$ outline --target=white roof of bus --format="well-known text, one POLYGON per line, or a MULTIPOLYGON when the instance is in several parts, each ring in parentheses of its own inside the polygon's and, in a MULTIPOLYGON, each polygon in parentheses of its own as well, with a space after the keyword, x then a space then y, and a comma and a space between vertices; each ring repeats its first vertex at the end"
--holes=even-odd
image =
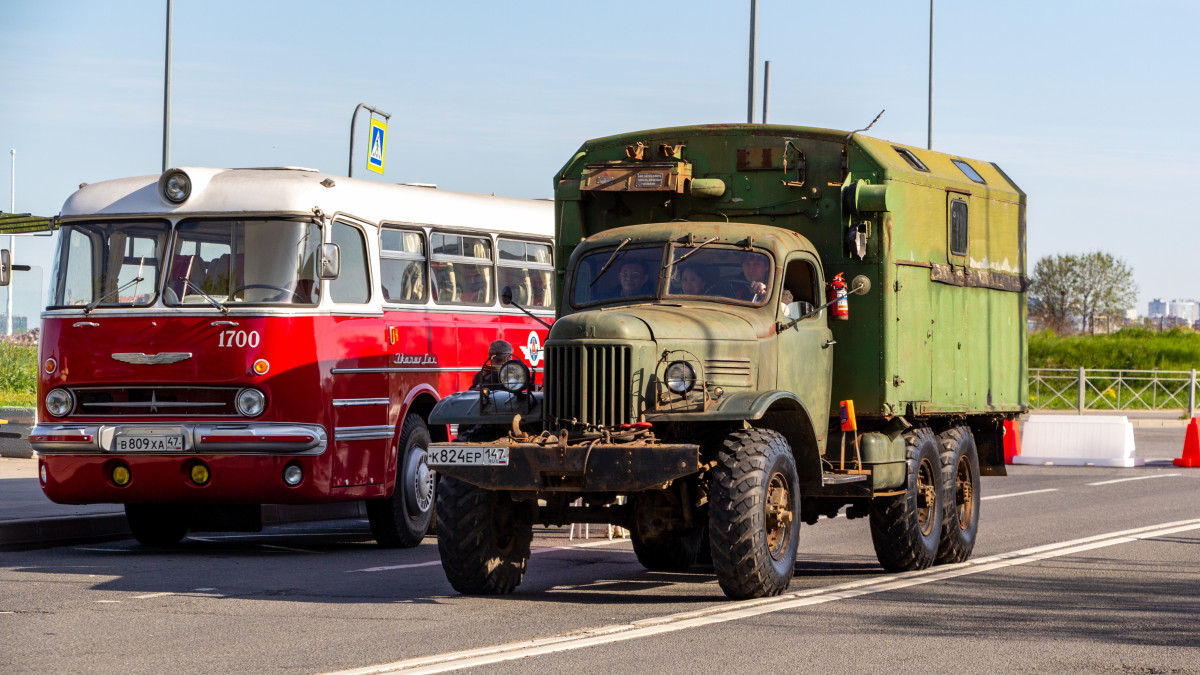
POLYGON ((86 216, 122 216, 143 215, 175 218, 193 215, 289 213, 312 213, 315 206, 328 215, 343 213, 375 223, 408 223, 553 236, 553 202, 459 192, 336 176, 299 168, 227 169, 180 167, 192 181, 191 197, 182 204, 173 206, 160 196, 158 186, 160 174, 110 180, 84 186, 65 201, 61 217, 73 219, 86 216), (327 178, 333 181, 332 188, 321 185, 327 178))

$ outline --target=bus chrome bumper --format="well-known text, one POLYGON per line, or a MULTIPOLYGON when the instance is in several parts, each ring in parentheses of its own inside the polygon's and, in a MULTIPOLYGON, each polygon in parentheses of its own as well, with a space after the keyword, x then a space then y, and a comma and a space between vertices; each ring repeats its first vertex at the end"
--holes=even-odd
POLYGON ((628 492, 643 490, 700 471, 700 447, 692 444, 625 443, 621 444, 582 444, 561 448, 554 444, 514 443, 503 440, 483 443, 430 443, 427 464, 440 473, 488 489, 528 491, 605 491, 628 492))
POLYGON ((94 424, 55 424, 39 423, 30 431, 28 439, 33 449, 42 455, 112 454, 116 455, 177 454, 225 455, 230 454, 280 454, 309 456, 323 454, 328 444, 328 436, 324 427, 310 424, 267 423, 249 424, 205 423, 163 424, 150 423, 94 424))

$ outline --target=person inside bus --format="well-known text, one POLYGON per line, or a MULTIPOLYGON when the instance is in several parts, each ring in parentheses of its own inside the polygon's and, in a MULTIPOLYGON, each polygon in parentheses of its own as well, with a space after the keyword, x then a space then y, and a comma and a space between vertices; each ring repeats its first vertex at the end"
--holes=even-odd
POLYGON ((461 301, 468 304, 484 304, 490 302, 490 294, 487 281, 483 274, 477 266, 464 266, 463 275, 468 280, 465 289, 461 295, 461 301))
POLYGON ((630 261, 622 264, 619 271, 619 297, 627 297, 651 295, 654 290, 650 277, 646 272, 642 263, 635 261, 630 261))

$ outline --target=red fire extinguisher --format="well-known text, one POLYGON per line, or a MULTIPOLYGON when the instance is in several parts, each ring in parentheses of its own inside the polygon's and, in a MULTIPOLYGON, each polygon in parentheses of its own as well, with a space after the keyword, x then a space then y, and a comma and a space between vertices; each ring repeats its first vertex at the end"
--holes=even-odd
POLYGON ((849 316, 848 305, 848 293, 847 286, 842 273, 838 273, 829 283, 829 299, 832 318, 842 320, 848 320, 849 316))

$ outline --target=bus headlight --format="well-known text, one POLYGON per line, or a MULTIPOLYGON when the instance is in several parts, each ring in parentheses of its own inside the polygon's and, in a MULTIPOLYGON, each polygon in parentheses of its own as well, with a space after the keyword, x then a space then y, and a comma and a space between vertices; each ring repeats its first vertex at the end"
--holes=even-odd
POLYGON ((57 417, 61 417, 70 413, 74 406, 74 398, 69 390, 58 388, 50 391, 47 395, 45 401, 47 411, 51 414, 57 417))
POLYGON ((247 388, 239 391, 236 397, 236 408, 241 415, 249 417, 254 417, 260 415, 265 409, 265 397, 259 390, 251 388, 247 388))
POLYGON ((159 187, 162 197, 171 204, 179 204, 187 200, 190 196, 192 185, 190 178, 186 173, 180 170, 170 170, 162 175, 159 181, 159 187))
POLYGON ((677 394, 681 395, 692 389, 695 384, 696 378, 695 372, 691 365, 683 361, 677 361, 670 364, 666 369, 665 378, 668 389, 677 394))
POLYGON ((499 383, 500 387, 510 392, 517 392, 526 388, 530 381, 530 372, 527 366, 520 361, 514 359, 508 361, 501 366, 499 372, 499 383))

